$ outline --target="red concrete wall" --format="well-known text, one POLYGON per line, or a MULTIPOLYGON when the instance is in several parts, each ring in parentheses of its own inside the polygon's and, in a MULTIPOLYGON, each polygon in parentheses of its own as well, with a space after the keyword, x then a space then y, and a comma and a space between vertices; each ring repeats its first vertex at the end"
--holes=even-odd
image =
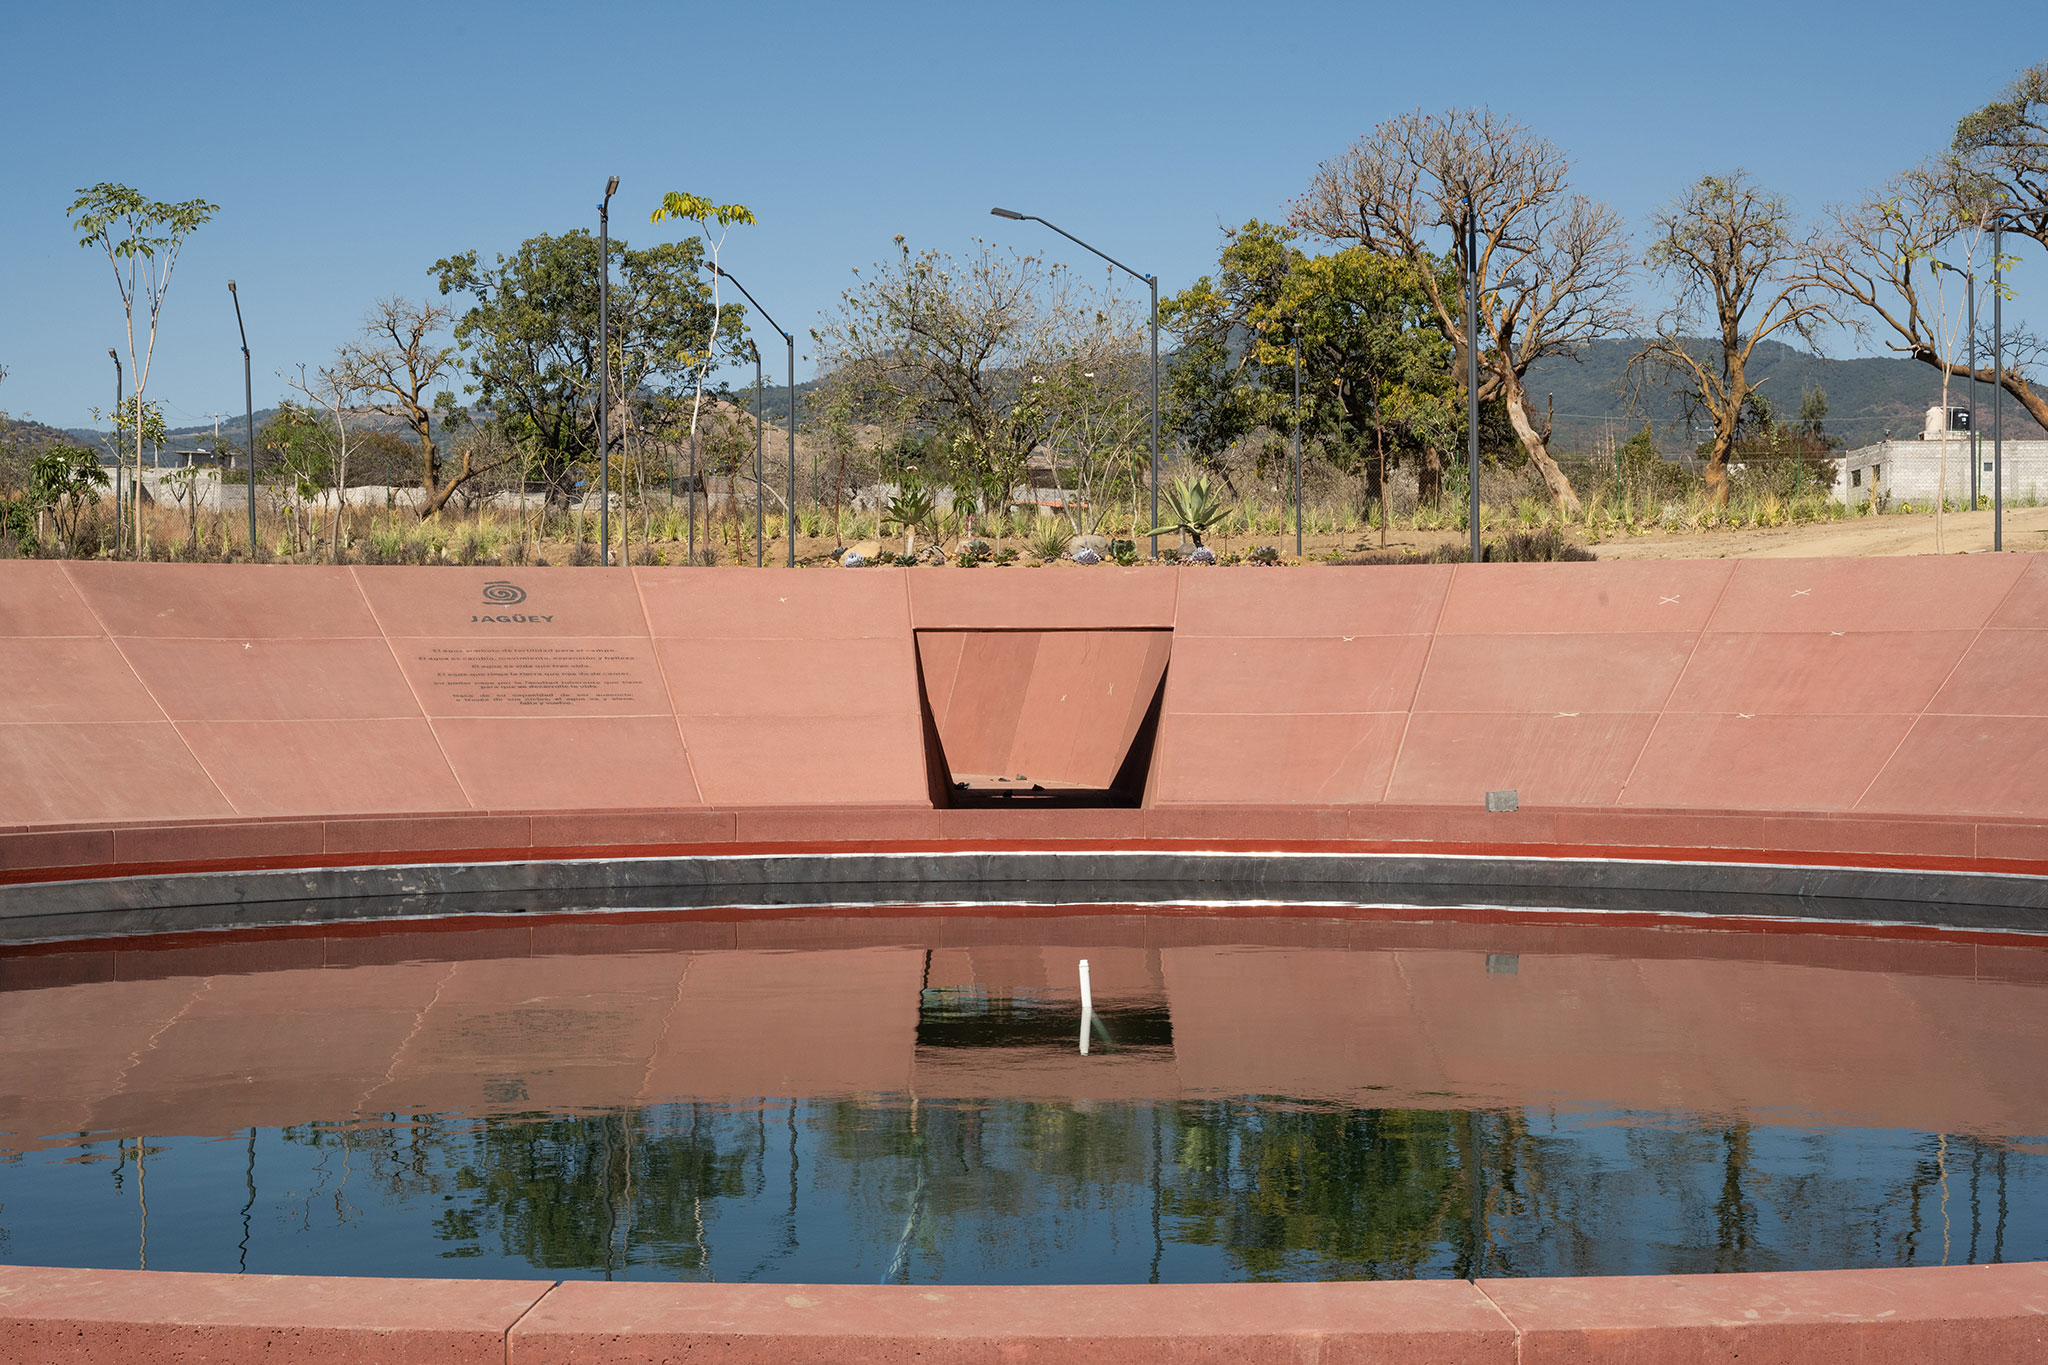
POLYGON ((680 1360, 762 1364, 916 1360, 934 1365, 994 1361, 1240 1362, 1377 1361, 1392 1365, 1640 1365, 1741 1359, 1746 1365, 1806 1365, 1818 1361, 2036 1361, 2048 1356, 2048 1265, 2030 1264, 1900 1270, 1569 1279, 1234 1285, 961 1287, 390 1280, 0 1267, 0 1357, 15 1365, 82 1365, 86 1363, 228 1365, 258 1359, 280 1365, 490 1362, 494 1365, 647 1364, 680 1360))
MULTIPOLYGON (((1148 805, 1374 809, 1437 806, 1477 811, 1487 789, 1514 788, 1531 808, 2048 818, 2048 558, 2014 554, 1893 559, 1693 561, 1350 569, 623 570, 188 566, 16 561, 0 564, 0 827, 439 812, 929 807, 916 637, 990 640, 986 632, 1173 632, 1148 805), (516 605, 486 597, 491 582, 517 584, 516 605)), ((1093 775, 1130 718, 1106 704, 1074 726, 1017 725, 1060 751, 1029 760, 1093 775)), ((1042 634, 1030 689, 1101 673, 1100 659, 1048 657, 1042 634)))

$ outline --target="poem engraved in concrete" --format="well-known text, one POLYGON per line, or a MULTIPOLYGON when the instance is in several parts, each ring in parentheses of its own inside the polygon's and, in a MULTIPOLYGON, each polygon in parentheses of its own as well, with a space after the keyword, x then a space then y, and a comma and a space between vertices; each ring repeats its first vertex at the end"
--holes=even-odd
POLYGON ((642 702, 645 689, 644 666, 633 653, 608 646, 554 643, 526 645, 434 646, 418 656, 427 667, 433 686, 449 700, 475 705, 555 709, 642 702))

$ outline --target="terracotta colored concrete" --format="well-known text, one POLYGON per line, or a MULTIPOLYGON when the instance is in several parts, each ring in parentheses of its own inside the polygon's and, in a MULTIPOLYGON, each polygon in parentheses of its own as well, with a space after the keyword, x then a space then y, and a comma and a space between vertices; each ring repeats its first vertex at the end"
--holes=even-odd
POLYGON ((953 688, 965 667, 1013 686, 961 732, 976 765, 1070 770, 1096 783, 1131 718, 1100 699, 1057 723, 1025 717, 1027 707, 1077 709, 1056 678, 1083 670, 1107 697, 1133 664, 1108 658, 1145 630, 1174 632, 1147 805, 1370 806, 1393 801, 1476 811, 1486 790, 1515 787, 1526 805, 2048 819, 2048 705, 2034 681, 2048 662, 2048 563, 2019 554, 1887 560, 1687 562, 1295 570, 837 571, 304 568, 9 562, 0 571, 0 834, 41 825, 506 809, 930 806, 915 632, 936 714, 958 731, 953 688), (519 757, 539 748, 573 755, 547 774, 519 757))
POLYGON ((600 810, 609 807, 691 807, 701 802, 678 720, 668 715, 602 717, 578 716, 439 720, 433 727, 443 755, 472 805, 497 810, 537 809, 600 810))
POLYGON ((349 812, 464 810, 471 807, 424 718, 390 720, 215 721, 186 723, 177 732, 237 812, 250 815, 301 815, 349 812))
POLYGON ((1513 1329, 1471 1284, 1437 1281, 1355 1285, 1325 1284, 1172 1286, 948 1287, 561 1285, 520 1322, 509 1337, 511 1365, 654 1365, 683 1358, 728 1362, 1062 1361, 1295 1362, 1440 1362, 1444 1365, 1508 1365, 1515 1360, 1513 1329))
POLYGON ((72 585, 63 563, 52 561, 14 561, 8 565, 7 590, 0 593, 0 637, 93 636, 105 635, 104 627, 72 585))
POLYGON ((1168 662, 1170 634, 1164 631, 1021 631, 947 632, 920 631, 917 638, 927 698, 947 765, 955 777, 1027 777, 1036 782, 1106 790, 1112 785, 1152 704, 1168 662))
POLYGON ((132 673, 113 642, 101 637, 10 637, 0 655, 0 724, 67 722, 149 722, 165 720, 165 714, 142 681, 132 673))
POLYGON ((511 1365, 656 1362, 1021 1361, 1109 1359, 1132 1362, 1386 1362, 1390 1365, 1741 1360, 1756 1365, 1893 1360, 2023 1361, 2048 1353, 2048 1267, 2035 1264, 1903 1270, 1614 1278, 1248 1285, 959 1287, 500 1282, 215 1275, 0 1267, 0 1349, 21 1365, 85 1362, 507 1362, 511 1365))
POLYGON ((1877 809, 1930 814, 1959 808, 2010 816, 2048 818, 2048 717, 1993 719, 1975 716, 1929 715, 1920 717, 1871 785, 1861 804, 1877 809))
POLYGON ((2007 554, 1855 559, 1738 559, 1707 629, 1717 631, 1857 632, 1861 631, 1928 632, 1978 629, 1985 626, 2037 555, 2007 554))
POLYGON ((1689 1362, 1739 1359, 1747 1365, 1898 1361, 2016 1362, 2048 1359, 2048 1265, 2014 1265, 1776 1274, 1481 1281, 1482 1292, 1517 1326, 1520 1365, 1689 1362))
POLYGON ((134 564, 72 560, 62 566, 78 594, 97 618, 101 631, 116 638, 209 638, 251 642, 261 639, 376 637, 380 631, 357 585, 356 571, 345 567, 134 564))
POLYGON ((284 1365, 503 1365, 506 1334, 551 1288, 548 1281, 451 1281, 86 1270, 0 1266, 0 1357, 13 1365, 228 1365, 259 1360, 284 1365))
POLYGON ((233 814, 234 808, 176 729, 166 723, 52 723, 0 725, 0 823, 22 825, 88 820, 178 819, 233 814))
POLYGON ((1040 575, 1001 572, 935 573, 895 570, 908 589, 913 627, 919 630, 1087 630, 1173 627, 1181 575, 1145 568, 1125 569, 1106 566, 1086 574, 1057 573, 1040 575))
POLYGON ((1987 629, 1981 632, 1927 708, 1935 713, 1982 716, 2003 715, 2048 716, 2048 688, 2040 684, 2048 675, 2048 628, 2021 629, 1987 629))

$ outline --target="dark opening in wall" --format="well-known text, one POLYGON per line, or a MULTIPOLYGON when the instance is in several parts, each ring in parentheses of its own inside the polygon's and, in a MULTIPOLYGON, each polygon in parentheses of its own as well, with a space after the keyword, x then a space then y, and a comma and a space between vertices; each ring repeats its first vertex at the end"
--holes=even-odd
POLYGON ((1143 804, 1171 642, 1169 629, 1016 631, 933 630, 916 633, 928 760, 934 804, 941 807, 1135 807, 1143 804))

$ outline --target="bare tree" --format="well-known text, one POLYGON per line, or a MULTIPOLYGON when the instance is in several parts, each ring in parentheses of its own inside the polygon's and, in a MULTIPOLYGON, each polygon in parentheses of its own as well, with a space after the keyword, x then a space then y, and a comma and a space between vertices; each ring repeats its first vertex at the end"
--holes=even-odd
POLYGON ((1707 175, 1653 215, 1657 235, 1644 260, 1673 284, 1675 302, 1657 320, 1657 335, 1632 357, 1631 366, 1639 376, 1652 369, 1679 376, 1686 386, 1689 405, 1711 417, 1714 435, 1704 474, 1707 491, 1724 507, 1728 496, 1728 463, 1754 389, 1747 370, 1758 344, 1782 332, 1796 335, 1812 346, 1817 323, 1833 319, 1831 293, 1818 289, 1804 269, 1813 253, 1812 241, 1801 235, 1785 198, 1757 187, 1744 171, 1725 176, 1707 175), (1710 335, 1719 348, 1718 365, 1711 361, 1693 339, 1710 335))
POLYGON ((1865 330, 1873 318, 1889 333, 1886 348, 1926 364, 1945 376, 2001 385, 2040 424, 2048 427, 2048 396, 2036 390, 2026 376, 2029 358, 2039 355, 2040 343, 2029 337, 2008 337, 2004 367, 1983 366, 1974 371, 1956 361, 1941 339, 1941 310, 1934 294, 1935 261, 1982 232, 1983 205, 1958 199, 1959 184, 1953 163, 1937 162, 1898 175, 1858 205, 1828 209, 1826 230, 1816 246, 1812 264, 1814 282, 1862 311, 1854 323, 1865 330))
POLYGON ((2004 208, 2006 226, 2048 248, 2048 60, 2026 69, 2007 87, 2003 97, 1960 120, 1952 145, 1961 179, 1969 186, 1965 201, 1981 201, 2004 208))
POLYGON ((450 382, 459 371, 458 347, 439 344, 438 338, 455 318, 451 309, 428 302, 417 303, 395 296, 379 300, 366 317, 360 337, 339 349, 334 378, 362 396, 367 410, 402 420, 411 428, 419 449, 422 496, 415 509, 422 518, 434 517, 459 489, 494 466, 477 463, 478 443, 458 445, 459 463, 451 470, 445 463, 433 432, 435 386, 450 382))
POLYGON ((350 448, 348 421, 351 415, 351 401, 360 396, 357 377, 346 363, 347 347, 343 347, 343 359, 331 367, 322 367, 309 376, 304 365, 299 366, 297 378, 286 376, 287 384, 304 394, 310 403, 325 411, 333 423, 335 435, 332 451, 332 480, 336 503, 330 530, 330 557, 334 563, 341 563, 348 492, 347 471, 350 448))
POLYGON ((1117 309, 1072 287, 1067 270, 1033 255, 999 253, 980 241, 964 261, 931 250, 914 255, 900 235, 897 256, 843 294, 839 314, 813 333, 823 369, 866 392, 874 405, 946 438, 956 498, 969 490, 985 506, 1015 485, 1030 451, 1049 431, 1049 415, 1033 376, 1043 376, 1064 360, 1098 353, 1119 325, 1117 309))
POLYGON ((1436 324, 1453 346, 1460 375, 1465 371, 1466 334, 1460 280, 1443 272, 1444 255, 1431 242, 1446 239, 1454 247, 1469 206, 1479 237, 1476 263, 1481 360, 1480 400, 1502 400, 1517 438, 1562 511, 1576 513, 1579 500, 1547 450, 1548 424, 1539 432, 1522 383, 1529 367, 1545 356, 1574 354, 1594 339, 1626 331, 1632 319, 1623 290, 1631 267, 1626 234, 1614 210, 1569 189, 1570 162, 1559 149, 1518 122, 1483 108, 1428 114, 1416 111, 1390 119, 1339 156, 1321 164, 1291 218, 1295 225, 1332 241, 1353 241, 1409 263, 1423 283, 1436 324))

